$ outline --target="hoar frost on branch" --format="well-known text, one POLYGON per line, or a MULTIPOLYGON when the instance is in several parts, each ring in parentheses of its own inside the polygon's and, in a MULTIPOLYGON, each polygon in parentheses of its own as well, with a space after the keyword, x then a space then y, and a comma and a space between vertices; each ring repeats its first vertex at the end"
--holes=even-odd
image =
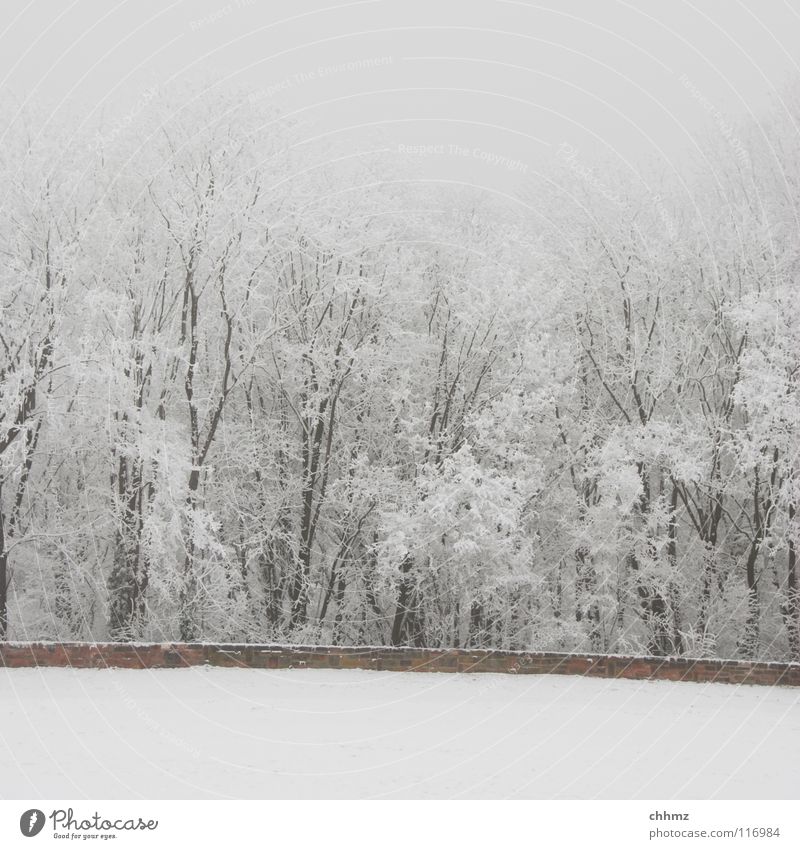
POLYGON ((800 585, 798 581, 798 318, 797 157, 771 158, 752 132, 747 175, 721 153, 713 176, 698 175, 691 196, 660 188, 655 210, 644 180, 618 175, 620 206, 567 172, 532 189, 530 202, 513 209, 474 193, 387 179, 388 168, 319 162, 290 143, 292 129, 245 98, 239 109, 194 99, 157 102, 103 145, 20 118, 1 149, 4 193, 0 223, 0 638, 269 640, 345 644, 404 644, 800 659, 800 585))

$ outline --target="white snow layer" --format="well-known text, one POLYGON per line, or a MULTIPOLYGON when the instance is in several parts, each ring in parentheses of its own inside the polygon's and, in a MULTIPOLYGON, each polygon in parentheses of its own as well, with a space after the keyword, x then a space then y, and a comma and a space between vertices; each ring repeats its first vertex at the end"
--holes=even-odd
POLYGON ((800 787, 800 689, 597 679, 575 677, 405 673, 340 670, 243 670, 199 667, 181 670, 0 669, 0 798, 60 799, 167 798, 642 798, 795 798, 800 787))

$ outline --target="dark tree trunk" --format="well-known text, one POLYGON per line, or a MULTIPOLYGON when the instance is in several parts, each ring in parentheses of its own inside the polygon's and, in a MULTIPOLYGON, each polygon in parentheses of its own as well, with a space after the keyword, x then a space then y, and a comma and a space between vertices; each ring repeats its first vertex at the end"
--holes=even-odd
MULTIPOLYGON (((798 580, 798 573, 795 541, 790 531, 788 546, 787 598, 785 608, 785 618, 791 659, 800 663, 800 584, 798 580)), ((793 525, 796 509, 792 502, 788 509, 789 522, 793 525)))
POLYGON ((483 648, 482 639, 484 628, 484 617, 482 604, 478 601, 473 601, 470 608, 470 615, 469 632, 467 646, 473 648, 483 648))
POLYGON ((3 510, 2 497, 2 480, 0 480, 0 640, 5 640, 8 633, 8 552, 6 548, 5 517, 3 510))
POLYGON ((123 505, 121 524, 117 537, 115 564, 109 580, 110 601, 109 618, 109 628, 112 639, 123 641, 137 638, 145 613, 144 599, 148 581, 148 566, 142 554, 142 533, 144 524, 143 507, 143 484, 141 463, 121 457, 118 469, 118 494, 123 505))
POLYGON ((600 609, 595 596, 597 588, 597 573, 590 559, 590 554, 587 548, 581 546, 575 551, 576 569, 576 602, 575 615, 576 621, 581 622, 586 615, 588 635, 592 651, 602 651, 602 636, 600 628, 600 609))
MULTIPOLYGON (((670 515, 668 529, 668 536, 667 555, 673 574, 677 574, 678 565, 677 560, 677 534, 678 530, 677 519, 677 511, 679 494, 677 487, 673 485, 670 500, 670 515)), ((669 584, 669 601, 672 612, 673 640, 673 651, 677 654, 683 654, 684 648, 681 633, 680 601, 675 582, 671 580, 669 584)))
POLYGON ((391 644, 395 646, 402 645, 404 636, 408 624, 407 620, 412 613, 410 605, 413 597, 413 582, 409 575, 414 560, 408 554, 403 560, 399 567, 401 576, 399 585, 397 605, 394 617, 391 635, 391 644))

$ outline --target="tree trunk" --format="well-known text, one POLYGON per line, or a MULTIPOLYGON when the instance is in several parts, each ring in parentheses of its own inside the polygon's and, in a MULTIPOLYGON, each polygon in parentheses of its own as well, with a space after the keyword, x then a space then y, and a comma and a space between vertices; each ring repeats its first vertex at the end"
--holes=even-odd
MULTIPOLYGON (((787 598, 785 618, 788 636, 791 660, 800 662, 800 585, 798 579, 798 573, 795 541, 791 529, 788 544, 787 598)), ((793 526, 796 510, 795 506, 793 503, 788 506, 789 524, 793 526)))
POLYGON ((403 645, 402 641, 407 624, 407 618, 411 612, 410 603, 413 596, 413 582, 408 576, 414 562, 410 555, 406 555, 399 567, 401 575, 398 593, 398 599, 391 634, 391 644, 395 646, 403 645))
POLYGON ((2 480, 0 480, 0 640, 5 640, 8 633, 8 552, 6 548, 5 519, 2 502, 2 480))

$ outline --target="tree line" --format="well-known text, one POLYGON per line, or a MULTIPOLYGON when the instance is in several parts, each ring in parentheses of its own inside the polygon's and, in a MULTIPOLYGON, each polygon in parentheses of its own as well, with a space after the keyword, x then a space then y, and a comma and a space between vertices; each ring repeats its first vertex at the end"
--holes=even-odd
POLYGON ((0 155, 3 178, 0 242, 0 638, 264 641, 633 652, 800 660, 798 544, 798 199, 797 102, 787 97, 764 122, 744 126, 735 151, 725 139, 708 143, 692 166, 657 180, 610 165, 603 176, 614 198, 564 164, 529 182, 519 204, 415 180, 388 161, 358 166, 304 154, 282 122, 245 97, 200 104, 159 93, 159 101, 109 137, 81 125, 55 131, 48 121, 26 115, 9 124, 0 155))

